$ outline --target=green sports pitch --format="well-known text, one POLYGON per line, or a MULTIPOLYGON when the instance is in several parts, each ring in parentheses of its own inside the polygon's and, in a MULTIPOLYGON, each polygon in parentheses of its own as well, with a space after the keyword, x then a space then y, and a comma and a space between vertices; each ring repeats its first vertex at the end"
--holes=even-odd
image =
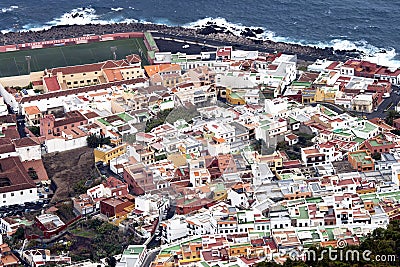
POLYGON ((117 47, 116 54, 117 59, 123 59, 130 54, 138 54, 142 59, 142 65, 148 65, 147 54, 147 49, 142 38, 132 38, 126 39, 98 42, 85 44, 62 46, 58 46, 47 48, 34 49, 17 51, 0 53, 0 77, 24 75, 28 74, 28 63, 25 56, 30 56, 30 67, 32 72, 59 67, 87 64, 113 59, 113 54, 110 47, 117 47))

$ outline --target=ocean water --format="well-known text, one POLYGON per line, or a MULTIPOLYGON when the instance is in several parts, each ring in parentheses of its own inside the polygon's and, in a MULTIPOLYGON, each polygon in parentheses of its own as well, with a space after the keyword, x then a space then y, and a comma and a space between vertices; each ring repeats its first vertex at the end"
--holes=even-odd
POLYGON ((244 1, 232 0, 225 0, 213 1, 209 0, 197 1, 151 0, 117 1, 81 0, 28 0, 0 0, 0 31, 40 30, 56 25, 120 22, 147 22, 190 27, 202 26, 209 21, 213 21, 230 29, 234 32, 246 27, 264 28, 264 33, 259 37, 278 41, 338 49, 357 49, 366 53, 368 59, 383 65, 400 66, 400 0, 263 0, 244 1))

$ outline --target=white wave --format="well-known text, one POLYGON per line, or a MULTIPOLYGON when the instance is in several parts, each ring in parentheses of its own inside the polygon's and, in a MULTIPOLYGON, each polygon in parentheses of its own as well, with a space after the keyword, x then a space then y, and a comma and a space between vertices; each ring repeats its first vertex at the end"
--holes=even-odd
POLYGON ((339 50, 344 51, 351 51, 355 50, 364 53, 363 59, 380 64, 381 65, 393 67, 400 67, 400 60, 394 60, 397 52, 392 48, 388 49, 384 49, 373 46, 364 40, 354 41, 347 40, 345 35, 337 37, 328 42, 311 42, 304 40, 298 40, 281 36, 277 36, 274 32, 268 30, 263 27, 250 27, 239 24, 232 23, 223 18, 210 18, 209 17, 184 25, 184 27, 191 28, 203 28, 211 23, 215 26, 223 28, 238 36, 245 28, 249 28, 253 30, 261 28, 264 32, 261 34, 257 35, 257 38, 265 40, 270 40, 275 42, 279 42, 324 48, 332 48, 337 51, 339 50))
POLYGON ((62 17, 56 18, 48 23, 46 23, 52 26, 61 25, 83 25, 93 23, 97 23, 104 24, 108 22, 102 20, 98 18, 100 17, 96 14, 96 10, 93 8, 77 8, 72 10, 69 12, 65 13, 61 16, 62 17))
POLYGON ((377 64, 379 65, 391 67, 396 68, 400 68, 400 60, 396 60, 394 59, 396 56, 396 52, 394 48, 389 49, 381 51, 376 53, 372 55, 365 56, 364 59, 377 64))
POLYGON ((211 23, 218 27, 224 28, 228 31, 233 33, 233 34, 238 36, 247 28, 251 29, 252 30, 262 29, 264 33, 258 34, 256 34, 256 38, 261 39, 269 39, 271 40, 276 37, 274 32, 268 30, 262 27, 252 26, 245 26, 241 24, 237 24, 229 22, 224 18, 219 17, 217 18, 212 18, 206 17, 208 18, 201 19, 197 21, 184 25, 183 27, 192 28, 199 28, 204 27, 210 24, 211 23))
POLYGON ((22 27, 22 31, 36 31, 45 30, 49 29, 54 26, 73 25, 101 24, 103 25, 113 23, 128 23, 138 22, 138 20, 133 19, 129 19, 121 17, 121 16, 117 18, 109 20, 103 20, 100 15, 97 14, 95 9, 90 7, 84 7, 80 8, 77 8, 65 13, 61 16, 57 18, 53 18, 53 20, 48 22, 43 25, 27 24, 22 27))
POLYGON ((7 8, 3 8, 1 9, 2 13, 10 12, 14 10, 19 8, 19 6, 15 5, 13 5, 7 8))
MULTIPOLYGON (((394 60, 396 52, 393 48, 387 49, 378 48, 370 44, 364 40, 358 41, 354 41, 346 40, 344 36, 340 36, 328 42, 311 42, 304 40, 299 40, 276 35, 275 32, 267 30, 263 27, 251 26, 245 26, 241 24, 232 23, 223 18, 220 17, 216 18, 205 18, 185 25, 182 27, 191 28, 202 28, 212 23, 214 26, 222 28, 238 36, 247 28, 252 30, 263 29, 262 33, 256 35, 256 39, 269 40, 279 42, 324 48, 332 48, 335 50, 346 50, 348 51, 355 50, 363 52, 365 59, 378 63, 381 65, 396 66, 400 67, 400 61, 394 60)), ((167 19, 161 19, 151 22, 143 20, 127 19, 122 17, 112 20, 104 20, 97 14, 95 9, 91 8, 78 8, 70 11, 44 25, 34 25, 30 24, 23 27, 24 31, 30 30, 34 31, 47 29, 53 26, 66 25, 102 24, 116 23, 119 22, 129 23, 138 22, 148 24, 152 23, 173 26, 167 19)))
POLYGON ((111 8, 111 10, 116 12, 121 11, 125 8, 119 7, 115 8, 111 8))

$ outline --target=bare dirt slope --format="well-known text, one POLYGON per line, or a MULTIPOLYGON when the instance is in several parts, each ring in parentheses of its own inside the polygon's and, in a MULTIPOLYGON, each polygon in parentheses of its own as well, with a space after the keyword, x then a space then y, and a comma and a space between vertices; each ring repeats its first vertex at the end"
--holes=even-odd
POLYGON ((93 149, 86 147, 63 152, 50 153, 43 156, 43 162, 49 178, 58 186, 52 201, 54 202, 68 198, 75 195, 74 187, 78 182, 87 180, 98 176, 94 164, 93 149))

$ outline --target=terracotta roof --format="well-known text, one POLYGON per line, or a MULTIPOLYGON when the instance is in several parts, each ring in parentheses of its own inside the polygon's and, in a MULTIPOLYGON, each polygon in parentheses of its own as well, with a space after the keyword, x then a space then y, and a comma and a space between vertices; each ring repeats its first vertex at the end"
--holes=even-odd
POLYGON ((52 76, 54 77, 46 77, 44 78, 44 82, 48 91, 59 91, 61 88, 56 76, 52 76))
POLYGON ((14 152, 16 151, 11 139, 6 137, 7 138, 0 138, 0 154, 2 154, 14 152))
POLYGON ((54 127, 58 127, 78 122, 84 121, 87 119, 78 111, 72 111, 65 113, 65 118, 62 118, 64 119, 54 121, 54 127))
POLYGON ((90 119, 99 117, 99 113, 98 115, 97 113, 92 111, 93 112, 90 112, 83 114, 87 119, 90 119))
POLYGON ((91 86, 82 87, 73 89, 65 90, 54 92, 47 93, 34 96, 23 97, 20 101, 20 104, 26 103, 28 102, 59 97, 77 94, 81 94, 91 92, 93 92, 110 88, 113 86, 121 86, 124 84, 128 85, 140 83, 143 83, 147 80, 143 78, 137 78, 139 79, 134 79, 122 81, 114 82, 103 84, 91 86))
POLYGON ((36 188, 36 186, 32 179, 28 175, 19 158, 20 157, 10 157, 8 158, 0 159, 0 164, 2 172, 1 173, 1 177, 0 182, 4 183, 0 188, 0 193, 6 193, 21 190, 27 189, 36 188))
POLYGON ((33 81, 32 84, 34 86, 36 86, 43 85, 43 81, 41 80, 37 81, 33 81))
POLYGON ((61 72, 62 74, 67 75, 79 73, 83 73, 90 72, 100 71, 102 66, 104 65, 104 61, 99 63, 87 64, 83 65, 71 66, 58 68, 54 68, 51 70, 50 71, 53 75, 57 75, 57 73, 61 72))
POLYGON ((137 54, 134 54, 126 56, 126 60, 131 64, 140 63, 141 61, 141 60, 140 56, 136 55, 137 54))
POLYGON ((38 177, 38 180, 43 181, 48 181, 49 179, 43 163, 41 159, 39 160, 34 160, 21 162, 27 173, 29 170, 29 168, 33 168, 35 170, 38 177))
POLYGON ((108 81, 120 81, 124 80, 120 71, 121 70, 115 69, 105 69, 107 70, 103 70, 105 75, 106 76, 108 81))
POLYGON ((0 117, 0 122, 1 124, 6 123, 16 123, 16 115, 14 114, 9 114, 1 116, 0 117))
POLYGON ((223 48, 219 48, 217 51, 217 56, 220 57, 220 56, 224 57, 226 56, 230 56, 232 49, 231 47, 222 47, 223 48))
POLYGON ((288 134, 290 135, 286 135, 285 137, 290 140, 294 140, 298 138, 298 136, 294 134, 288 134))
POLYGON ((41 114, 41 112, 37 106, 29 106, 24 108, 26 114, 30 115, 41 114))
POLYGON ((180 65, 176 64, 163 64, 159 65, 154 65, 144 66, 144 68, 146 72, 146 74, 150 77, 157 73, 170 72, 176 72, 181 70, 181 69, 180 65))
POLYGON ((19 132, 18 134, 18 130, 16 126, 8 126, 7 129, 3 130, 3 133, 7 139, 8 138, 15 140, 13 139, 19 139, 20 137, 19 132))
POLYGON ((13 140, 13 144, 14 143, 16 147, 22 147, 35 146, 40 145, 38 138, 24 137, 26 138, 24 138, 13 140))
POLYGON ((325 69, 334 70, 339 64, 339 62, 336 61, 332 63, 325 69))

